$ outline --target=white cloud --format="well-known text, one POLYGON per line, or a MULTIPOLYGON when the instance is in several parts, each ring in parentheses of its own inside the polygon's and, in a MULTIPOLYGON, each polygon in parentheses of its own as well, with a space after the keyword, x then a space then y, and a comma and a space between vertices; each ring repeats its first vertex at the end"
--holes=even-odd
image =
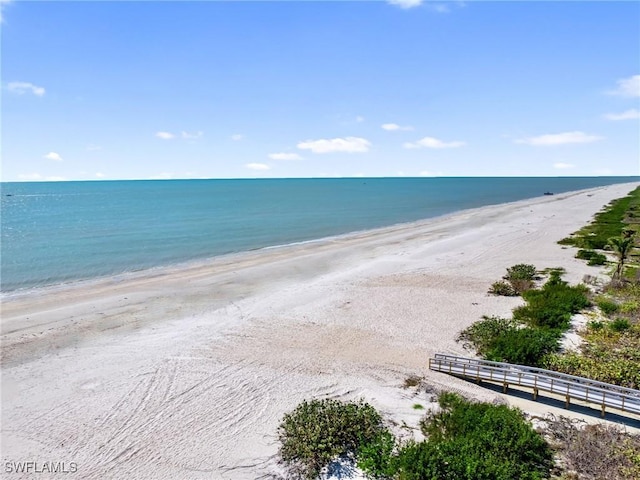
POLYGON ((98 145, 93 144, 89 144, 86 149, 88 150, 86 151, 97 151, 102 149, 102 147, 98 145))
POLYGON ((20 95, 22 95, 29 92, 37 96, 43 96, 45 93, 45 89, 28 82, 11 82, 7 84, 7 89, 11 92, 20 95))
POLYGON ((244 139, 244 135, 240 134, 235 134, 231 136, 231 139, 235 141, 239 141, 244 139))
POLYGON ((308 140, 297 144, 297 148, 305 150, 310 150, 314 153, 326 153, 341 152, 356 153, 367 152, 371 144, 368 140, 358 137, 348 137, 344 138, 323 139, 313 140, 308 140))
POLYGON ((556 134, 549 134, 521 139, 515 140, 515 143, 537 146, 553 146, 567 144, 574 144, 591 143, 603 139, 603 137, 594 135, 589 135, 579 131, 573 131, 571 132, 567 132, 556 134))
POLYGON ((466 143, 461 141, 445 142, 436 138, 432 137, 425 137, 413 143, 407 142, 403 144, 404 148, 410 149, 429 148, 436 149, 457 148, 465 145, 466 143))
POLYGON ((611 169, 607 168, 597 168, 594 170, 594 174, 600 176, 605 176, 612 175, 613 173, 613 171, 611 169))
POLYGON ((268 155, 269 158, 273 160, 302 160, 302 157, 296 153, 273 153, 268 155))
POLYGON ((165 140, 175 139, 175 135, 169 132, 159 131, 160 132, 156 132, 155 136, 158 138, 165 140))
POLYGON ((269 165, 261 163, 247 163, 249 164, 245 164, 245 167, 252 170, 263 171, 270 170, 271 167, 269 165))
POLYGON ((575 167, 575 165, 567 163, 561 162, 556 162, 558 163, 554 163, 553 166, 556 169, 570 169, 575 167))
POLYGON ((391 5, 399 6, 399 7, 404 9, 408 9, 419 6, 423 3, 423 0, 387 0, 387 3, 391 5))
POLYGON ((97 172, 96 174, 95 172, 95 177, 98 178, 104 178, 105 176, 105 174, 101 172, 97 172))
POLYGON ((414 128, 411 126, 401 126, 397 124, 393 123, 386 123, 381 125, 381 128, 388 131, 399 131, 397 130, 412 131, 414 128))
POLYGON ((608 120, 613 121, 627 120, 636 119, 640 118, 640 111, 637 109, 630 109, 620 113, 614 113, 604 114, 604 118, 608 120))
POLYGON ((419 175, 425 177, 434 177, 442 175, 440 174, 442 173, 426 170, 422 170, 424 171, 419 172, 419 175))
POLYGON ((190 133, 183 131, 181 133, 182 138, 185 139, 197 139, 202 138, 203 134, 202 130, 195 133, 190 133))
POLYGON ((356 118, 356 122, 359 123, 364 122, 365 118, 362 116, 357 116, 356 118))
POLYGON ((608 94, 613 95, 628 97, 640 97, 640 75, 635 75, 628 78, 617 80, 617 87, 613 90, 607 92, 608 94))
POLYGON ((48 154, 44 155, 44 158, 49 160, 58 161, 63 161, 62 157, 57 153, 55 152, 49 152, 48 154))

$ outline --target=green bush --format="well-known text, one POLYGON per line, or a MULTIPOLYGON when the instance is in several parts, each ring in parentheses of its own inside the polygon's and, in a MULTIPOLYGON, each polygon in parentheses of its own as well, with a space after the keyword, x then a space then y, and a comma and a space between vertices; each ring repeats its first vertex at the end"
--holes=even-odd
POLYGON ((484 316, 481 321, 476 322, 458 334, 456 341, 463 342, 464 348, 468 349, 472 348, 476 350, 478 354, 485 356, 487 352, 491 349, 494 344, 497 337, 501 335, 507 330, 513 329, 517 328, 518 324, 512 320, 499 317, 492 317, 484 316))
POLYGON ((610 315, 617 312, 619 309, 619 305, 615 302, 605 298, 599 298, 596 302, 596 304, 605 315, 610 315))
POLYGON ((294 411, 285 415, 279 427, 278 436, 281 445, 280 456, 293 476, 310 480, 316 478, 323 468, 338 457, 347 456, 357 460, 360 450, 371 451, 367 445, 387 442, 389 435, 380 415, 373 407, 363 401, 355 402, 343 402, 329 399, 305 401, 298 405, 294 411))
POLYGON ((489 360, 534 366, 539 366, 544 356, 558 350, 560 333, 556 330, 552 330, 545 328, 524 328, 515 321, 498 317, 485 317, 480 321, 475 323, 460 333, 456 340, 464 342, 464 348, 474 348, 478 354, 489 360))
POLYGON ((622 332, 631 328, 631 324, 630 323, 627 319, 623 318, 617 318, 610 323, 609 322, 609 327, 612 331, 617 332, 622 332))
POLYGON ((534 265, 526 264, 518 264, 511 267, 507 268, 507 275, 503 278, 508 281, 519 280, 527 280, 532 281, 536 279, 537 271, 536 267, 534 265))
POLYGON ((419 443, 411 442, 401 449, 395 461, 398 479, 405 480, 441 479, 472 480, 539 480, 547 477, 551 466, 552 454, 544 439, 533 430, 520 411, 503 405, 469 402, 456 394, 448 393, 440 396, 441 411, 424 418, 421 427, 428 441, 419 443))
POLYGON ((590 250, 581 249, 576 253, 576 258, 585 260, 589 261, 586 263, 590 266, 596 266, 603 265, 607 262, 607 257, 603 254, 590 250))
POLYGON ((544 328, 522 328, 506 330, 495 338, 493 343, 487 352, 485 356, 488 360, 512 363, 537 367, 541 366, 543 359, 547 354, 555 352, 559 349, 559 342, 560 334, 558 330, 552 330, 544 328))
POLYGON ((527 301, 526 305, 514 309, 513 316, 515 320, 525 322, 532 326, 563 330, 568 328, 571 316, 590 305, 587 295, 588 289, 584 285, 570 286, 557 275, 552 274, 549 280, 541 289, 531 290, 523 293, 523 298, 527 301))
POLYGON ((377 478, 392 478, 395 474, 397 467, 395 461, 396 439, 390 432, 385 430, 372 440, 362 445, 358 451, 357 462, 357 466, 370 477, 377 478))

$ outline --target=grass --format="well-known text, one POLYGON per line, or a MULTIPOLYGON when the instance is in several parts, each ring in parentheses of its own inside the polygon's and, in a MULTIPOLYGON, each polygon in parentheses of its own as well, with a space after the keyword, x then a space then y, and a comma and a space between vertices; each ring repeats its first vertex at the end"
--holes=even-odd
POLYGON ((557 242, 563 245, 571 245, 582 249, 593 250, 603 250, 608 246, 610 238, 622 236, 624 230, 630 229, 636 232, 640 229, 640 187, 634 190, 627 196, 613 201, 600 212, 596 214, 593 222, 566 238, 557 242))

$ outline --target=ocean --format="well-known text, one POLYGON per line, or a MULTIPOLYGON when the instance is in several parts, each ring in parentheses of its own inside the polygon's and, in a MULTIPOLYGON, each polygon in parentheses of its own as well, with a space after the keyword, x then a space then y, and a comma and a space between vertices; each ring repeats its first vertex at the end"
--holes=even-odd
POLYGON ((10 183, 1 183, 1 261, 0 290, 4 293, 182 263, 232 253, 294 243, 435 217, 470 208, 540 196, 547 191, 557 193, 618 183, 639 181, 640 177, 567 177, 499 178, 360 178, 338 179, 184 180, 10 183))

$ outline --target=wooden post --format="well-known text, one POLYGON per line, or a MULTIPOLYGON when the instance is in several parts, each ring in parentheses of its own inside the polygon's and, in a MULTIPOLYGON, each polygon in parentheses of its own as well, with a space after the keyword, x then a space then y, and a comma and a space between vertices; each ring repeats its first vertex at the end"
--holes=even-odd
POLYGON ((534 387, 533 392, 533 400, 536 401, 537 399, 538 393, 538 389, 534 387))
POLYGON ((505 393, 506 394, 508 390, 508 383, 504 382, 503 385, 503 393, 505 393))
POLYGON ((568 409, 569 409, 570 401, 570 396, 567 394, 565 397, 565 408, 568 409))
POLYGON ((605 418, 605 405, 603 402, 601 410, 601 418, 605 418))

